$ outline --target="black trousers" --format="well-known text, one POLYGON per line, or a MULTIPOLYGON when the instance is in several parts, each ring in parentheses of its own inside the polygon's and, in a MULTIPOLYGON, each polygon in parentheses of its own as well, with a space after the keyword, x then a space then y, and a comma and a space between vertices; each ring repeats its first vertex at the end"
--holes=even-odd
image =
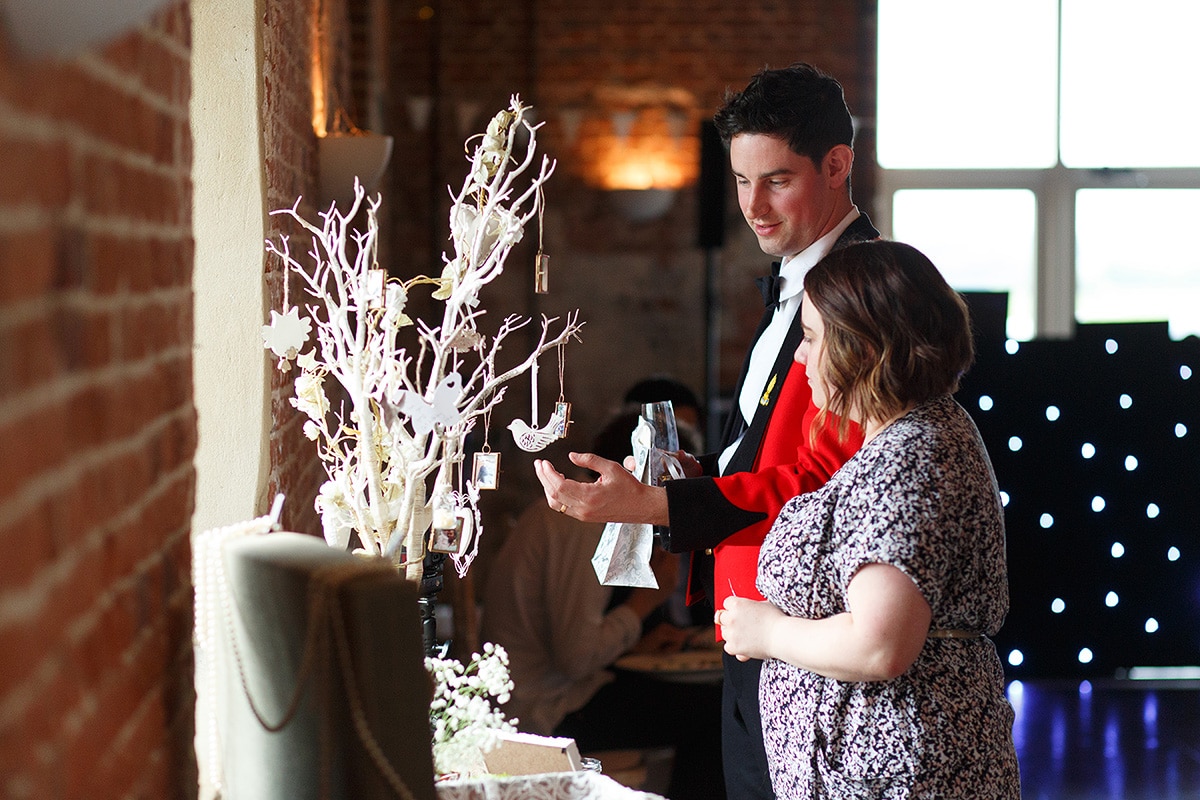
POLYGON ((774 800, 763 739, 758 690, 762 661, 754 659, 743 662, 728 654, 723 655, 725 675, 722 698, 722 750, 727 797, 739 800, 774 800))

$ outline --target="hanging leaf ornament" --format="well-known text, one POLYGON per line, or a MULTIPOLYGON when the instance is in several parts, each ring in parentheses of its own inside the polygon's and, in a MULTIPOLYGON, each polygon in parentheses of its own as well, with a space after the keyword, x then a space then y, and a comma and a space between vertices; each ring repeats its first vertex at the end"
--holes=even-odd
POLYGON ((298 307, 293 306, 282 315, 272 309, 270 324, 262 326, 262 334, 265 346, 282 361, 290 361, 296 358, 299 351, 307 342, 311 332, 311 321, 306 318, 300 318, 298 307))

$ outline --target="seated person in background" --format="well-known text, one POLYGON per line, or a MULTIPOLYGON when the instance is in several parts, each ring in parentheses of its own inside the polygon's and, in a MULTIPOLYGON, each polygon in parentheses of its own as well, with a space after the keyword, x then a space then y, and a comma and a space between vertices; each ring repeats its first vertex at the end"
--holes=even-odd
MULTIPOLYGON (((665 621, 664 604, 678 586, 679 559, 656 546, 651 563, 660 587, 656 589, 601 586, 590 561, 604 529, 603 523, 584 523, 551 509, 539 498, 522 513, 488 573, 481 619, 481 638, 506 647, 514 688, 503 712, 524 732, 573 737, 581 751, 672 746, 677 750, 670 798, 712 797, 711 786, 721 786, 719 739, 715 732, 720 706, 720 685, 673 684, 635 673, 608 669, 625 653, 677 651, 692 640, 709 644, 711 631, 688 630, 665 621), (690 791, 681 782, 697 782, 698 791, 690 791)), ((630 436, 637 423, 637 413, 626 413, 614 418, 596 438, 595 450, 618 461, 630 452, 630 436)))

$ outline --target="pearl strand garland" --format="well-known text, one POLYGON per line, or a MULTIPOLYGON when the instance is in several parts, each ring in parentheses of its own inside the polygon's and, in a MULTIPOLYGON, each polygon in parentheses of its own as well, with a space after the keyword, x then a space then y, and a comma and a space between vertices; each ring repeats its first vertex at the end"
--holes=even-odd
POLYGON ((193 643, 195 664, 196 710, 196 752, 201 787, 210 786, 217 798, 223 793, 224 780, 217 715, 219 676, 225 666, 226 657, 221 648, 221 599, 225 588, 223 558, 225 544, 232 539, 265 534, 277 528, 284 495, 276 495, 270 514, 264 516, 195 534, 192 541, 193 561, 193 582, 195 598, 193 643))

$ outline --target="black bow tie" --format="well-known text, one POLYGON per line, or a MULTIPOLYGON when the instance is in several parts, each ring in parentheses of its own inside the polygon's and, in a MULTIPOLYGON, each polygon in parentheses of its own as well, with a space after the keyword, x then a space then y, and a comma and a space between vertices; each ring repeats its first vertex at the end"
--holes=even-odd
POLYGON ((769 308, 777 308, 780 301, 780 290, 783 280, 780 276, 780 263, 773 263, 770 275, 756 278, 755 282, 762 294, 764 305, 769 308))

